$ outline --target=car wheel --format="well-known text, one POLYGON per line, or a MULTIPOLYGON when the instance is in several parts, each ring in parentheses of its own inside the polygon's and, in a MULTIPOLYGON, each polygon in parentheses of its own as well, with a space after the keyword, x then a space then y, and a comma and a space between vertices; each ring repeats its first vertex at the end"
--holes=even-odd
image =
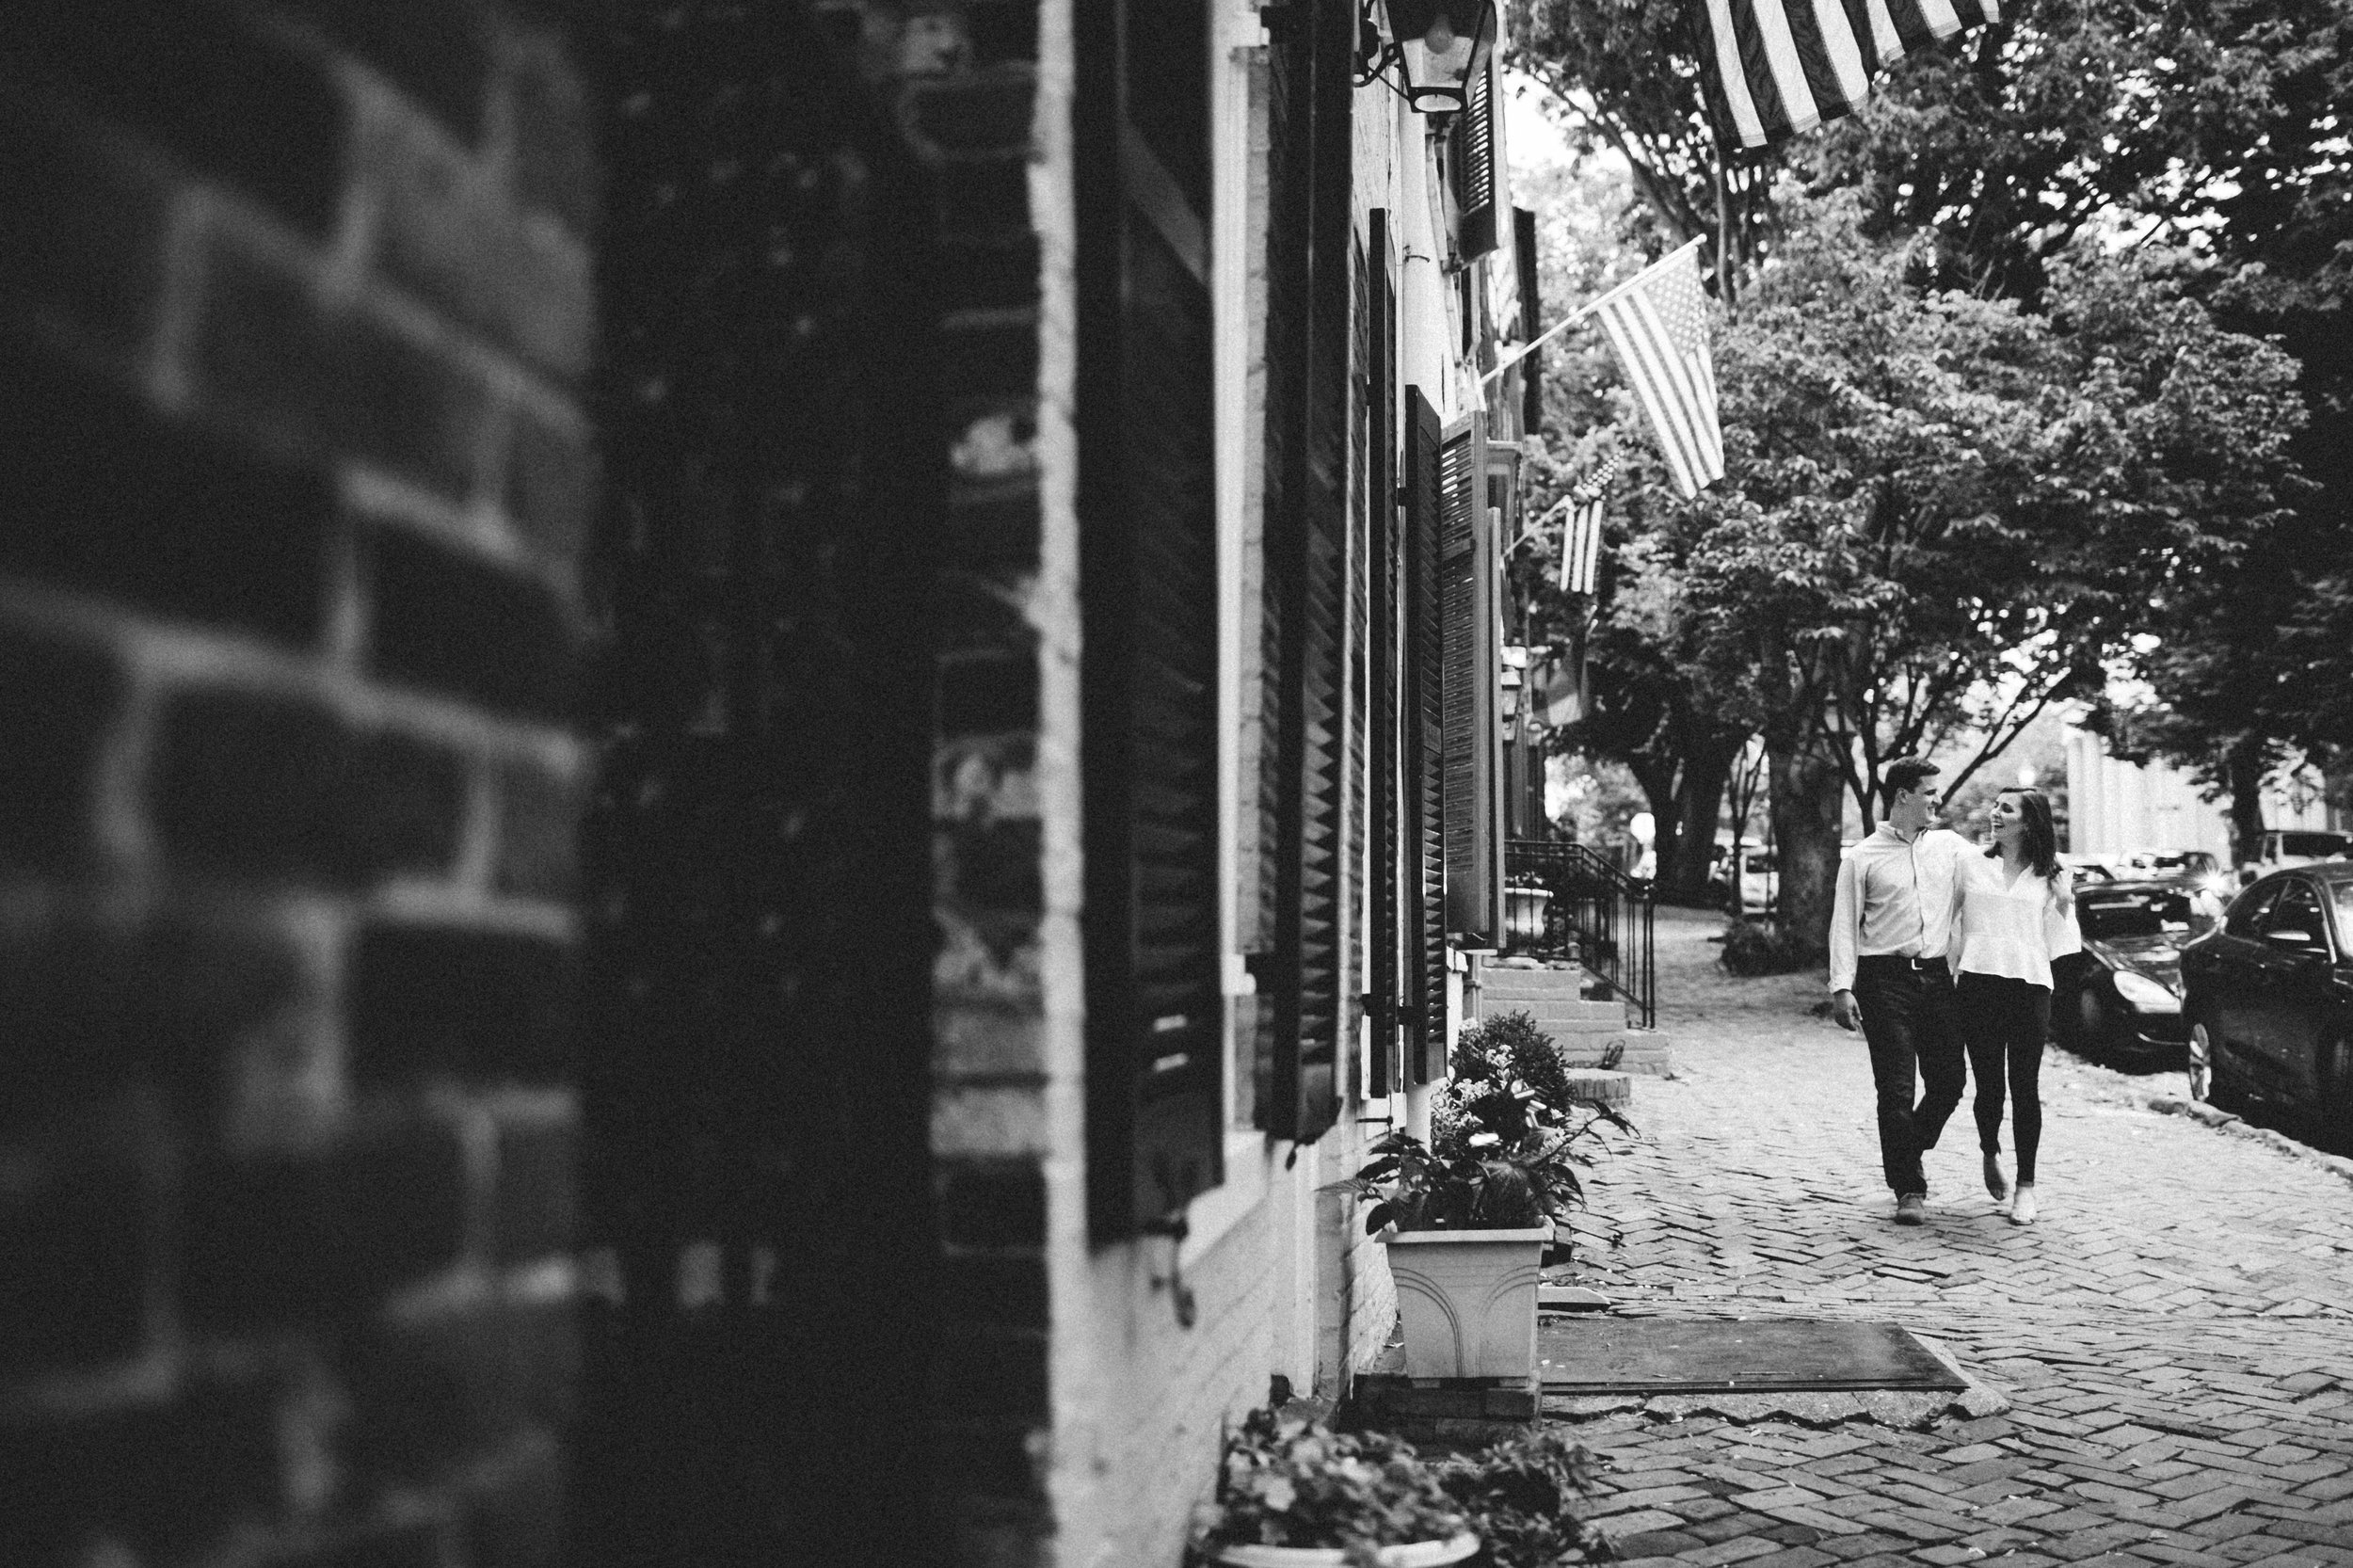
POLYGON ((2206 1022, 2200 1018, 2192 1024, 2189 1040, 2187 1072, 2189 1096, 2195 1102, 2213 1103, 2215 1098, 2213 1036, 2206 1022))
POLYGON ((2104 1052, 2110 1043, 2110 1025, 2109 1011, 2104 1000, 2089 984, 2080 986, 2075 994, 2073 1047, 2084 1054, 2104 1052))

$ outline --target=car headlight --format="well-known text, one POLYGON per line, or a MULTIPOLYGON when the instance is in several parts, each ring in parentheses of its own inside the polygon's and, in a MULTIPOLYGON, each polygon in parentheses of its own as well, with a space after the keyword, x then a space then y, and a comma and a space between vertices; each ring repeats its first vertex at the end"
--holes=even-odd
POLYGON ((2177 1013, 2180 1009, 2180 999, 2163 984, 2142 974, 2120 969, 2114 976, 2116 989, 2121 998, 2140 1011, 2148 1013, 2177 1013))

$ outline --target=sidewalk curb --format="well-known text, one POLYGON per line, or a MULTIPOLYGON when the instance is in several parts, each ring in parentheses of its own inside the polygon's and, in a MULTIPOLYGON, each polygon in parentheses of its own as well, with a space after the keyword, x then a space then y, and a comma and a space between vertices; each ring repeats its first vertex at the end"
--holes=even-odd
POLYGON ((1954 1376, 1966 1385, 1945 1407, 1946 1413, 1975 1419, 2006 1414, 2011 1407, 2011 1402, 2002 1391, 1975 1375, 1961 1361, 1939 1338, 1913 1328, 1912 1336, 1954 1376))
POLYGON ((2227 1134, 2263 1144, 2291 1158, 2317 1164, 2345 1180, 2353 1183, 2353 1160, 2328 1154, 2270 1128, 2252 1126, 2238 1116, 2202 1102, 2185 1100, 2169 1095, 2145 1096, 2140 1101, 2143 1108, 2160 1114, 2185 1116, 2227 1134))

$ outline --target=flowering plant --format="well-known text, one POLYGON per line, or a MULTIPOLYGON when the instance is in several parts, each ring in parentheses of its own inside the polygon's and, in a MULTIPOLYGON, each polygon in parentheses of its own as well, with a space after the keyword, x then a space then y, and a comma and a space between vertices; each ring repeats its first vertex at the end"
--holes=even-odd
POLYGON ((1565 1224, 1572 1207, 1584 1201, 1577 1167, 1592 1165, 1602 1125, 1634 1130, 1618 1110, 1576 1092, 1555 1046, 1531 1016, 1522 1011, 1467 1025, 1457 1039, 1449 1080, 1433 1098, 1430 1143, 1393 1130, 1370 1145, 1369 1160, 1354 1176, 1336 1184, 1371 1201, 1365 1225, 1369 1233, 1392 1224, 1402 1230, 1447 1228, 1528 1228, 1549 1218, 1565 1224))
POLYGON ((1209 1558, 1224 1546, 1248 1544, 1344 1549, 1352 1564, 1371 1565, 1381 1546, 1453 1538, 1466 1528, 1465 1513, 1442 1486, 1437 1474, 1406 1442, 1379 1432, 1343 1432, 1270 1409, 1254 1410, 1228 1441, 1218 1480, 1217 1499, 1196 1522, 1195 1547, 1209 1558))

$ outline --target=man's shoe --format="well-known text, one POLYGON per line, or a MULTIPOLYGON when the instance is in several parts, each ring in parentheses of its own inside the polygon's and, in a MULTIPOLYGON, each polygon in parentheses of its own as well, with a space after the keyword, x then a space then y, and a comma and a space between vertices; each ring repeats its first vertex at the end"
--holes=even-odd
POLYGON ((1988 1153, 1984 1158, 1984 1183, 1989 1193, 1997 1204, 2010 1195, 2010 1185, 2008 1177, 2002 1170, 1997 1156, 1988 1153))
POLYGON ((2010 1223, 2017 1225, 2026 1225, 2034 1224, 2038 1213, 2033 1184, 2022 1184, 2017 1187, 2009 1214, 2010 1223))
POLYGON ((1896 1224, 1919 1225, 1926 1222, 1926 1197, 1924 1193, 1905 1193, 1898 1196, 1897 1208, 1894 1218, 1896 1224))

